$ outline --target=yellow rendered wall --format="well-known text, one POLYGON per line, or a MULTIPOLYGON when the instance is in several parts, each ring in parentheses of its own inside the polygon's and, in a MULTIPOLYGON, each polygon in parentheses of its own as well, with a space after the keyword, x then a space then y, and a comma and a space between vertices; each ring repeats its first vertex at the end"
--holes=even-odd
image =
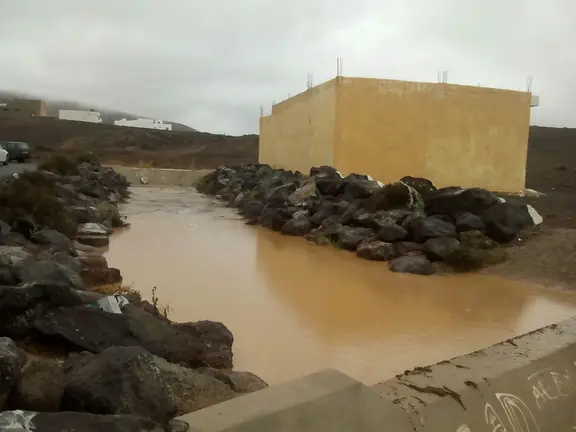
POLYGON ((439 186, 459 185, 467 187, 477 186, 497 191, 517 191, 524 188, 531 98, 529 93, 468 86, 359 78, 339 78, 338 83, 334 159, 335 165, 344 175, 353 172, 369 174, 380 181, 393 182, 406 175, 427 177, 439 186))
POLYGON ((334 165, 333 149, 335 124, 336 81, 332 80, 273 106, 271 115, 262 117, 260 121, 259 162, 269 164, 276 168, 282 168, 300 171, 307 174, 312 166, 327 165, 334 165))

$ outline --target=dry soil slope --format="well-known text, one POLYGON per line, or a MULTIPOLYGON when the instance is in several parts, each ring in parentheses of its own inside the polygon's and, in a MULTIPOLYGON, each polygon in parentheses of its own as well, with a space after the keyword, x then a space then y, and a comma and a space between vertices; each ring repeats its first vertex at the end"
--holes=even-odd
POLYGON ((258 135, 249 135, 237 137, 197 132, 186 132, 164 131, 60 120, 52 118, 0 119, 0 140, 19 140, 26 141, 33 145, 41 156, 56 152, 75 154, 92 151, 100 156, 104 162, 112 163, 135 164, 142 163, 161 167, 200 168, 212 168, 222 164, 249 162, 256 161, 258 156, 258 135))

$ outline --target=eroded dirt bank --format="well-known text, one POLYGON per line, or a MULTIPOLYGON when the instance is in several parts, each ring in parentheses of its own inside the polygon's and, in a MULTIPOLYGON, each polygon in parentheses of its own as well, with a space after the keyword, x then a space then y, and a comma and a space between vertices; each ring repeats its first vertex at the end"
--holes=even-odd
POLYGON ((122 269, 125 283, 132 283, 147 295, 155 285, 161 302, 170 304, 172 320, 183 321, 205 317, 225 322, 235 336, 235 367, 252 371, 270 383, 278 383, 331 365, 368 384, 383 380, 412 366, 428 364, 469 352, 574 315, 576 311, 576 299, 574 294, 477 274, 422 277, 391 273, 382 263, 359 260, 350 253, 328 247, 318 247, 301 239, 288 237, 262 228, 246 226, 235 211, 190 189, 133 188, 133 198, 121 209, 133 226, 113 236, 106 256, 110 264, 122 269))

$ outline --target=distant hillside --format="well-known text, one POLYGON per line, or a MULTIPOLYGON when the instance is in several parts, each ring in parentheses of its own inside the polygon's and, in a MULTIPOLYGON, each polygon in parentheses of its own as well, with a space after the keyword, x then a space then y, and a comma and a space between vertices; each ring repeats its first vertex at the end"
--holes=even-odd
MULTIPOLYGON (((57 100, 50 100, 33 95, 0 90, 0 99, 19 98, 43 99, 47 105, 48 111, 48 115, 52 117, 58 117, 59 110, 92 110, 100 112, 104 124, 113 124, 114 121, 124 118, 131 120, 141 118, 152 118, 144 115, 139 115, 112 110, 108 110, 92 106, 77 102, 57 100)), ((160 119, 167 123, 171 123, 174 131, 197 131, 189 126, 166 119, 160 119)))
POLYGON ((35 154, 41 158, 56 153, 65 153, 73 155, 89 152, 97 154, 103 162, 113 164, 138 165, 179 168, 214 168, 220 165, 258 161, 258 135, 232 136, 211 134, 192 131, 164 131, 140 128, 133 128, 102 124, 62 120, 49 117, 23 118, 0 118, 0 139, 9 140, 19 140, 29 142, 35 150, 35 154))

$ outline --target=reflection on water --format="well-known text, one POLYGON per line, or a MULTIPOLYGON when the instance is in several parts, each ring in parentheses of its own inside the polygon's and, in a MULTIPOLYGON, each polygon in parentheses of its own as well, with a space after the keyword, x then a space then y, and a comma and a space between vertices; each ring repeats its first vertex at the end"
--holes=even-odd
POLYGON ((317 247, 299 238, 287 237, 264 229, 244 225, 235 212, 191 190, 166 188, 135 188, 131 202, 122 209, 132 224, 131 228, 114 235, 107 255, 110 265, 121 269, 126 283, 131 283, 149 297, 155 285, 161 301, 171 305, 171 318, 176 321, 216 320, 224 322, 235 335, 235 368, 253 371, 272 384, 328 367, 334 367, 368 384, 373 384, 417 365, 425 365, 482 348, 510 337, 576 315, 576 297, 571 293, 551 291, 535 286, 478 275, 439 277, 419 277, 389 273, 385 264, 361 260, 348 253, 329 247, 317 247))

